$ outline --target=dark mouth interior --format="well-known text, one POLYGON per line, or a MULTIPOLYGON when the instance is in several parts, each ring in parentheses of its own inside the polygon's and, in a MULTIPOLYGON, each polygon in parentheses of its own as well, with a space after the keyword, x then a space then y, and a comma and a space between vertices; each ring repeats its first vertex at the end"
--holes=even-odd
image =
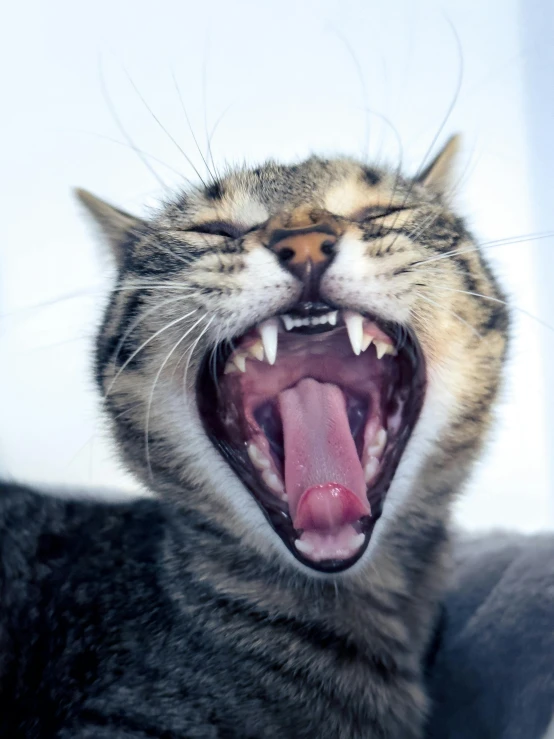
POLYGON ((277 349, 274 358, 264 337, 264 323, 207 355, 198 377, 197 396, 200 414, 209 437, 245 484, 288 549, 306 566, 325 572, 336 572, 347 569, 363 555, 382 510, 385 496, 420 411, 425 391, 425 370, 422 354, 415 338, 395 324, 322 305, 303 305, 269 321, 274 338, 277 333, 277 349), (363 329, 363 346, 356 345, 357 330, 361 338, 363 329))

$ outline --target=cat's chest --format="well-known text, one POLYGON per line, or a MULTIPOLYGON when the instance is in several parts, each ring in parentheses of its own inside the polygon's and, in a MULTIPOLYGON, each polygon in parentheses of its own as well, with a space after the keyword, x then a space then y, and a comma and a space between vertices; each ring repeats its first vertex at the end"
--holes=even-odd
MULTIPOLYGON (((44 667, 44 676, 56 674, 55 693, 45 684, 41 685, 43 719, 55 709, 69 707, 76 720, 103 727, 115 721, 120 729, 138 729, 156 737, 317 737, 370 737, 386 730, 392 704, 406 700, 392 680, 379 678, 355 648, 311 632, 295 633, 292 624, 255 622, 247 610, 232 612, 214 604, 202 607, 184 598, 178 610, 152 589, 148 597, 149 610, 142 610, 141 598, 117 614, 91 609, 89 626, 65 632, 63 649, 44 667)), ((29 664, 36 666, 36 654, 29 664)))
MULTIPOLYGON (((94 645, 68 645, 68 655, 61 658, 57 668, 58 686, 62 685, 68 702, 80 705, 79 712, 99 723, 116 719, 121 727, 140 727, 153 736, 200 737, 357 737, 368 736, 367 729, 382 727, 383 717, 376 714, 374 702, 368 696, 367 684, 374 680, 371 670, 354 654, 332 654, 332 648, 317 650, 314 645, 300 642, 290 633, 290 649, 283 649, 283 640, 257 629, 228 624, 223 634, 224 614, 194 612, 193 608, 187 617, 162 618, 145 623, 131 620, 123 625, 118 638, 107 648, 94 649, 94 645), (80 696, 75 696, 76 676, 80 685, 80 696), (91 670, 91 655, 95 650, 96 662, 91 670), (85 665, 89 674, 78 673, 85 665)), ((376 685, 375 689, 382 699, 385 685, 376 685)))

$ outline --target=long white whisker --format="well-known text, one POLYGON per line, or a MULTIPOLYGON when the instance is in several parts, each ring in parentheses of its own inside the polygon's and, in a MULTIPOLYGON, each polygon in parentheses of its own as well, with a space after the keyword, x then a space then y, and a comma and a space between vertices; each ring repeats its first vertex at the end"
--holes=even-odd
POLYGON ((164 125, 149 105, 125 67, 123 67, 125 73, 130 83, 141 101, 154 120, 186 160, 192 168, 204 187, 207 186, 199 171, 190 157, 186 153, 180 145, 164 125))
POLYGON ((167 305, 170 304, 188 299, 186 295, 179 295, 181 296, 171 298, 164 300, 141 313, 121 338, 117 345, 115 353, 112 361, 115 365, 116 362, 122 347, 127 339, 142 321, 149 315, 167 305))
POLYGON ((204 314, 190 327, 186 331, 174 345, 163 361, 155 377, 148 400, 145 425, 145 456, 149 475, 152 480, 152 473, 150 461, 149 446, 149 425, 152 405, 155 389, 160 376, 164 368, 177 348, 195 328, 200 322, 204 320, 207 314, 204 314))
POLYGON ((101 59, 99 65, 100 83, 103 96, 109 111, 113 119, 124 138, 143 164, 158 182, 164 190, 168 189, 168 186, 156 171, 142 152, 135 144, 133 140, 124 127, 118 115, 114 104, 108 92, 101 59))
POLYGON ((111 382, 105 395, 105 399, 108 398, 115 384, 122 373, 131 361, 151 342, 162 333, 178 323, 186 319, 198 310, 196 308, 188 313, 172 321, 157 331, 151 336, 136 350, 135 350, 125 362, 116 374, 111 382))
POLYGON ((554 326, 546 322, 532 313, 520 307, 495 297, 479 293, 451 288, 444 286, 433 286, 433 290, 440 290, 473 296, 487 300, 495 303, 504 305, 511 309, 515 310, 530 318, 532 318, 544 327, 551 331, 554 331, 554 326))
POLYGON ((485 249, 522 243, 554 237, 554 233, 550 232, 522 237, 516 237, 484 243, 434 256, 430 258, 413 263, 409 266, 415 267, 448 258, 467 253, 476 252, 485 249))
POLYGON ((458 319, 462 323, 468 327, 479 339, 483 338, 481 334, 469 323, 455 312, 449 309, 427 297, 418 292, 413 294, 415 294, 421 299, 441 309, 446 311, 458 319))
MULTIPOLYGON (((188 351, 188 357, 187 362, 185 368, 183 379, 183 385, 186 389, 186 383, 190 362, 195 349, 199 342, 208 330, 215 317, 213 315, 196 340, 192 345, 188 351)), ((179 361, 180 363, 182 356, 179 361)))

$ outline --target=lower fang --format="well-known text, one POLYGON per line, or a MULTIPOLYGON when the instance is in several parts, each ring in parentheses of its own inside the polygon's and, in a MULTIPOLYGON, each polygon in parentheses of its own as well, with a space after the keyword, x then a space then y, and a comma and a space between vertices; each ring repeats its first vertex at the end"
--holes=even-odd
POLYGON ((294 543, 296 548, 303 554, 311 554, 314 550, 313 545, 308 542, 305 542, 297 538, 294 543))
POLYGON ((371 483, 375 477, 379 469, 379 460, 374 457, 369 457, 368 461, 365 466, 364 473, 364 479, 367 484, 371 483))
POLYGON ((351 541, 351 545, 357 549, 359 549, 363 544, 365 540, 365 536, 362 532, 352 537, 351 541))
POLYGON ((285 491, 282 483, 276 474, 266 469, 262 474, 262 479, 269 489, 278 494, 283 495, 285 491))

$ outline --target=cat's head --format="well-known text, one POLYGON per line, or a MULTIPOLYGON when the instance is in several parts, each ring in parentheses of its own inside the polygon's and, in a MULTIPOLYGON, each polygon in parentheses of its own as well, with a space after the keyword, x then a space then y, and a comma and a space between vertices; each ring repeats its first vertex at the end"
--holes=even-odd
POLYGON ((183 505, 206 513, 239 538, 241 545, 313 570, 339 572, 371 560, 372 552, 400 525, 409 527, 442 509, 466 476, 488 426, 506 347, 507 315, 498 286, 461 219, 452 212, 446 199, 457 140, 452 139, 425 172, 412 180, 396 171, 376 170, 349 158, 313 159, 289 167, 274 163, 231 171, 206 186, 193 187, 170 202, 148 221, 139 220, 83 192, 79 193, 108 237, 117 260, 118 278, 97 342, 97 379, 126 461, 150 488, 180 497, 183 505))

